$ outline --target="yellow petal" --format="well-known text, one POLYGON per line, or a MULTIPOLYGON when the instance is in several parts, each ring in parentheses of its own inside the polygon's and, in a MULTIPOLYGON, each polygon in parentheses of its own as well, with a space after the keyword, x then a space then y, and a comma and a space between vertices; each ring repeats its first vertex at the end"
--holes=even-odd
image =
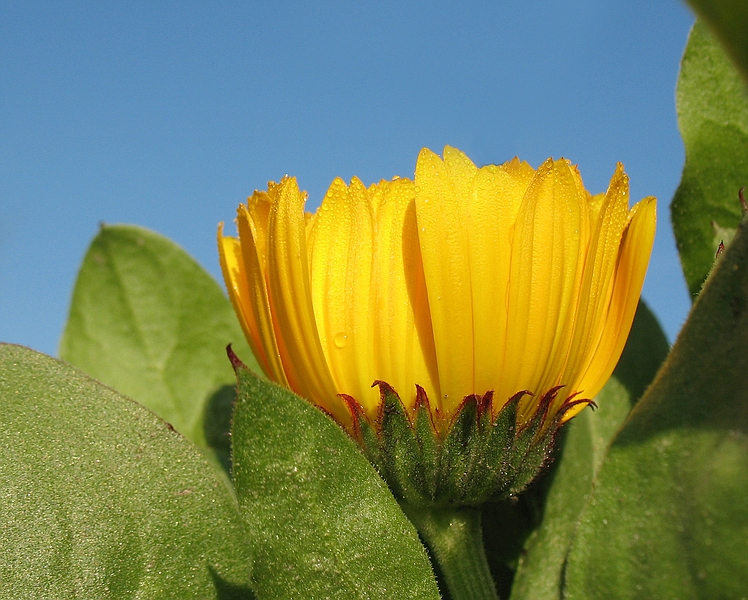
POLYGON ((562 381, 569 384, 585 370, 599 341, 608 312, 615 272, 623 231, 628 219, 629 182, 622 165, 618 164, 607 191, 604 195, 591 198, 590 206, 591 220, 594 226, 587 263, 585 265, 581 299, 574 336, 569 358, 562 381))
POLYGON ((453 179, 464 182, 468 167, 459 165, 458 157, 451 155, 449 166, 431 151, 423 149, 416 164, 415 186, 416 196, 415 201, 419 240, 427 290, 437 358, 441 395, 441 405, 448 414, 459 404, 465 395, 473 392, 473 335, 472 290, 470 278, 468 233, 466 223, 467 190, 454 188, 453 179))
POLYGON ((462 152, 455 148, 446 145, 442 153, 444 158, 443 163, 446 168, 452 188, 463 195, 463 200, 467 200, 467 196, 470 190, 472 181, 478 170, 474 163, 462 152))
POLYGON ((272 199, 268 192, 256 190, 251 197, 248 198, 246 206, 240 205, 238 213, 241 220, 241 212, 245 211, 245 220, 251 223, 252 234, 251 237, 251 243, 255 248, 258 261, 262 268, 264 274, 267 264, 267 239, 269 215, 273 200, 277 196, 278 188, 276 182, 269 182, 268 185, 273 197, 272 199))
MULTIPOLYGON (((579 235, 575 250, 571 250, 567 244, 565 261, 568 261, 569 276, 573 273, 573 278, 566 306, 562 307, 558 323, 554 345, 545 368, 545 372, 538 387, 538 393, 544 393, 557 385, 568 385, 563 376, 565 367, 574 348, 574 337, 580 317, 579 312, 581 305, 586 305, 587 299, 583 294, 583 278, 590 248, 590 230, 589 207, 590 195, 585 188, 576 165, 572 165, 567 161, 563 160, 558 163, 567 166, 576 187, 576 204, 574 208, 575 215, 569 222, 571 229, 560 235, 579 235), (578 216, 578 230, 573 227, 578 216)), ((556 398, 553 406, 560 407, 566 396, 561 392, 556 398)))
MULTIPOLYGON (((499 399, 502 403, 519 390, 527 389, 537 394, 546 392, 549 379, 559 376, 565 360, 564 349, 570 339, 578 299, 588 235, 587 198, 580 199, 575 179, 568 162, 548 159, 538 170, 526 193, 519 211, 514 233, 508 304, 507 351, 503 366, 499 399)), ((526 419, 532 411, 537 400, 527 399, 520 409, 520 420, 526 419)))
POLYGON ((598 224, 598 220, 600 216, 607 193, 602 193, 592 196, 590 196, 588 204, 589 210, 590 225, 591 231, 596 231, 598 224))
POLYGON ((511 262, 512 234, 518 211, 530 179, 516 174, 505 168, 490 165, 480 169, 474 178, 468 205, 469 254, 471 285, 473 289, 472 300, 474 339, 474 352, 475 392, 481 394, 499 388, 501 365, 504 359, 507 319, 507 308, 506 304, 511 262))
POLYGON ((258 343, 263 349, 262 355, 263 366, 267 364, 268 372, 275 380, 284 385, 288 385, 283 368, 275 333, 268 295, 266 271, 266 227, 269 202, 263 202, 260 209, 254 204, 254 215, 248 206, 240 205, 237 215, 237 225, 241 244, 242 258, 249 295, 246 310, 251 316, 250 321, 256 331, 258 343))
MULTIPOLYGON (((623 235, 619 252, 609 309, 606 316, 601 337, 592 354, 590 363, 573 388, 580 391, 584 398, 592 398, 598 393, 612 373, 621 355, 633 321, 647 269, 655 234, 656 222, 656 199, 648 196, 630 210, 630 217, 623 235)), ((582 407, 565 415, 565 420, 571 419, 582 407)))
POLYGON ((517 180, 518 184, 526 189, 536 174, 536 170, 529 165, 526 161, 521 161, 516 156, 512 159, 504 163, 501 167, 504 169, 517 180))
POLYGON ((372 259, 375 230, 372 212, 365 186, 355 177, 349 188, 339 177, 331 185, 317 213, 309 234, 309 250, 311 254, 311 280, 312 300, 321 344, 337 390, 354 398, 373 415, 379 402, 379 392, 370 386, 377 378, 374 362, 373 336, 374 304, 372 285, 372 259))
POLYGON ((283 367, 289 384, 294 391, 330 412, 343 424, 349 424, 349 415, 337 398, 337 392, 324 356, 317 330, 311 295, 304 214, 304 198, 297 185, 295 178, 285 178, 279 185, 279 189, 270 211, 268 223, 268 265, 267 269, 269 298, 283 367))
POLYGON ((375 214, 376 234, 374 241, 372 285, 375 294, 374 323, 375 331, 374 347, 378 379, 385 380, 395 388, 406 406, 411 407, 415 404, 415 385, 423 386, 429 398, 435 401, 440 397, 438 370, 426 287, 420 251, 414 201, 415 191, 413 182, 405 178, 390 182, 383 181, 369 189, 375 214))
POLYGON ((243 263, 242 250, 239 240, 233 237, 223 235, 223 223, 220 223, 218 229, 218 245, 220 265, 230 300, 239 319, 241 326, 253 352, 265 374, 274 378, 276 374, 271 367, 264 343, 263 344, 258 325, 255 319, 248 282, 248 277, 243 263))

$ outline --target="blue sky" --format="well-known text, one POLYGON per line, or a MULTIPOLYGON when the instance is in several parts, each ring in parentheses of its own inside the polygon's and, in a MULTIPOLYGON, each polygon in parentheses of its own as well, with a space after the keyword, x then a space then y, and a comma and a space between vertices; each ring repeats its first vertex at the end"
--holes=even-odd
POLYGON ((603 192, 618 160, 624 163, 632 181, 632 198, 659 196, 659 227, 644 294, 673 340, 690 306, 671 232, 668 206, 679 180, 684 156, 676 120, 674 93, 679 61, 693 17, 685 5, 674 0, 652 2, 595 0, 429 2, 140 2, 119 3, 71 2, 4 3, 0 9, 0 339, 56 354, 79 264, 100 222, 140 224, 176 240, 218 279, 215 223, 232 220, 237 204, 268 181, 291 173, 310 194, 310 208, 316 208, 332 178, 359 176, 366 184, 396 175, 412 176, 417 153, 424 146, 439 152, 446 143, 462 149, 478 164, 503 162, 516 154, 536 166, 549 156, 564 156, 579 164, 588 190, 603 192))

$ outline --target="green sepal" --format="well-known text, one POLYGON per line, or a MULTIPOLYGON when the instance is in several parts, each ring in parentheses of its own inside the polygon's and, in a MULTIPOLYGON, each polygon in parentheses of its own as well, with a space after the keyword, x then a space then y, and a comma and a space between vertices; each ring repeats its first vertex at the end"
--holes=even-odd
POLYGON ((416 406, 411 410, 407 409, 394 389, 387 383, 378 381, 381 399, 379 413, 371 420, 353 398, 344 396, 354 423, 354 434, 372 463, 397 497, 414 506, 456 507, 480 505, 488 501, 502 499, 521 493, 550 460, 558 430, 568 409, 580 402, 571 397, 554 409, 560 387, 551 389, 540 400, 532 418, 521 426, 517 427, 517 404, 528 392, 518 392, 493 416, 493 392, 467 396, 451 420, 431 411, 425 391, 418 388, 416 406))
POLYGON ((515 446, 511 456, 510 468, 513 474, 510 495, 518 494, 528 486, 545 464, 549 462, 555 441, 556 433, 560 425, 561 413, 557 414, 551 423, 547 423, 550 407, 562 386, 553 388, 545 394, 531 420, 517 432, 515 446))
POLYGON ((434 498, 438 495, 441 466, 441 448, 438 437, 434 435, 435 427, 432 417, 426 392, 421 387, 417 385, 416 410, 414 422, 414 428, 421 450, 421 457, 424 474, 423 490, 425 498, 434 498))
POLYGON ((442 448, 442 470, 444 482, 445 501, 450 504, 462 505, 463 496, 471 487, 471 482, 482 475, 480 467, 484 461, 485 436, 484 431, 486 425, 490 426, 490 415, 487 423, 483 422, 483 415, 484 398, 472 394, 464 399, 461 409, 457 412, 445 438, 442 448))
POLYGON ((475 496, 481 497, 489 495, 507 479, 509 462, 512 454, 513 445, 506 442, 515 438, 516 425, 517 405, 524 392, 512 397, 498 414, 491 425, 490 433, 487 437, 485 448, 485 458, 482 465, 483 473, 482 479, 473 482, 475 496))
POLYGON ((365 416, 364 409, 355 399, 348 395, 344 394, 340 394, 341 399, 345 402, 349 412, 353 417, 354 437, 362 448, 369 462, 381 473, 384 468, 382 452, 378 440, 378 436, 373 426, 365 416))
POLYGON ((415 430, 411 424, 405 408, 399 397, 390 386, 382 382, 377 382, 380 388, 381 400, 379 422, 379 429, 381 433, 382 453, 385 471, 392 474, 392 480, 395 486, 393 490, 396 496, 408 498, 416 496, 422 496, 425 482, 422 455, 415 430))

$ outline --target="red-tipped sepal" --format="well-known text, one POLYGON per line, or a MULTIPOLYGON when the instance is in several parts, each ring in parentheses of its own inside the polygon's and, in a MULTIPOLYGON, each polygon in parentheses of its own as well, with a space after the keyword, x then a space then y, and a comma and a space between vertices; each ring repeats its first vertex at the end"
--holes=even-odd
POLYGON ((395 390, 386 382, 376 381, 381 397, 380 410, 375 419, 371 420, 353 398, 344 397, 354 422, 354 434, 371 462, 388 484, 396 496, 415 506, 473 506, 518 494, 530 483, 550 459, 558 430, 568 409, 584 400, 575 400, 572 395, 555 410, 551 410, 561 388, 557 387, 544 394, 530 420, 521 425, 517 425, 517 408, 521 399, 530 393, 525 391, 515 394, 496 414, 493 410, 494 394, 490 391, 483 396, 472 395, 465 398, 459 410, 448 423, 438 412, 431 410, 426 392, 419 387, 414 409, 406 409, 395 390))

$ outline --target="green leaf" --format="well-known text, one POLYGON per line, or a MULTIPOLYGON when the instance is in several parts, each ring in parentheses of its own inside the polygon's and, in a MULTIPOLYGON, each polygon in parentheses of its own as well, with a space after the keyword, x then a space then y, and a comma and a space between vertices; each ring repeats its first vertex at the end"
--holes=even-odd
MULTIPOLYGON (((676 239, 687 284, 692 295, 698 294, 715 260, 715 254, 720 241, 728 242, 729 232, 736 227, 740 219, 739 188, 748 186, 748 97, 745 84, 721 47, 702 22, 697 21, 693 28, 683 57, 677 90, 677 101, 679 125, 685 146, 686 158, 682 179, 671 204, 671 215, 676 239)), ((741 36, 746 39, 746 34, 741 29, 741 36)))
POLYGON ((147 410, 59 361, 19 346, 0 345, 0 523, 0 598, 150 598, 201 599, 253 598, 249 588, 251 561, 246 527, 240 516, 235 499, 193 445, 147 410))
POLYGON ((599 408, 595 412, 587 408, 568 424, 561 453, 554 470, 547 494, 541 522, 527 541, 512 587, 512 600, 548 600, 560 598, 564 562, 573 537, 576 524, 585 502, 591 491, 595 476, 606 454, 610 442, 636 401, 651 381, 668 352, 668 342, 655 317, 644 303, 640 302, 635 320, 625 349, 613 376, 595 400, 599 408))
POLYGON ((324 413, 292 393, 240 367, 237 371, 239 390, 232 431, 233 449, 233 474, 242 512, 256 537, 254 576, 255 588, 259 596, 273 599, 374 598, 393 599, 440 598, 426 553, 416 533, 386 486, 349 436, 324 413))
POLYGON ((748 384, 748 238, 743 221, 732 243, 720 259, 693 308, 689 318, 666 363, 614 441, 601 468, 590 502, 586 505, 568 559, 565 574, 566 598, 679 598, 739 598, 748 596, 748 384))
POLYGON ((60 345, 60 356, 83 371, 142 404, 173 425, 179 432, 227 466, 229 451, 228 431, 235 379, 225 352, 226 345, 231 342, 259 371, 229 302, 216 282, 180 247, 156 233, 134 226, 104 226, 94 239, 83 262, 75 287, 69 318, 60 345))
POLYGON ((712 27, 732 58, 738 66, 744 77, 748 82, 748 38, 745 33, 748 29, 748 4, 743 0, 689 0, 690 4, 705 21, 712 27))

